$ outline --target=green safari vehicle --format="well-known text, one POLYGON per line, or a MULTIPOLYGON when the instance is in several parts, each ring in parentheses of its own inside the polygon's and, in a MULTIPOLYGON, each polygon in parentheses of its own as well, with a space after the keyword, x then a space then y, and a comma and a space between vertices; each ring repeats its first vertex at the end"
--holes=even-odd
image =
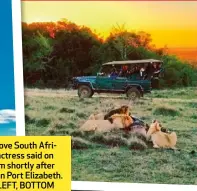
POLYGON ((92 97, 96 93, 111 93, 126 94, 129 99, 136 99, 142 97, 146 93, 150 93, 152 88, 153 81, 158 81, 160 74, 162 70, 162 61, 153 59, 147 59, 145 60, 138 60, 116 61, 109 62, 102 64, 100 69, 96 76, 88 76, 74 77, 72 80, 72 87, 78 90, 78 96, 84 98, 88 98, 92 97))

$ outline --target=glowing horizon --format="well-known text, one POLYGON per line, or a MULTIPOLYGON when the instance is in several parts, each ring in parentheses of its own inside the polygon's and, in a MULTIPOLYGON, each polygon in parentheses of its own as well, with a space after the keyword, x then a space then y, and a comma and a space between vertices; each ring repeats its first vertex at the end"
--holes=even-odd
POLYGON ((75 2, 71 1, 57 2, 50 1, 46 2, 27 2, 22 2, 22 21, 27 23, 38 22, 55 22, 64 18, 78 25, 83 25, 90 28, 98 34, 105 37, 109 34, 113 26, 117 24, 121 25, 124 24, 128 30, 137 31, 144 31, 150 33, 154 43, 158 47, 162 47, 166 45, 169 47, 182 47, 186 48, 197 47, 197 24, 194 19, 197 18, 197 2, 137 2, 130 1, 100 2, 86 1, 88 2, 75 2))

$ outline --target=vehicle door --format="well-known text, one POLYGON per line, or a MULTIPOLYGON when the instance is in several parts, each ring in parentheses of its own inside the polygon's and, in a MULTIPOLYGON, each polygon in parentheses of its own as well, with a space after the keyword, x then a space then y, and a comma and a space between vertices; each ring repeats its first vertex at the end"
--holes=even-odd
POLYGON ((117 77, 114 79, 113 80, 113 90, 116 91, 120 91, 124 90, 127 86, 128 80, 126 76, 122 77, 117 77))
POLYGON ((128 78, 128 66, 124 65, 121 65, 119 69, 118 67, 119 73, 119 75, 115 78, 113 80, 113 91, 121 91, 125 90, 126 86, 127 88, 128 81, 127 76, 128 78))
POLYGON ((100 71, 99 72, 98 74, 97 72, 96 83, 96 89, 99 90, 108 91, 112 91, 113 89, 112 83, 113 79, 113 78, 110 77, 111 67, 112 66, 106 66, 102 67, 100 71))

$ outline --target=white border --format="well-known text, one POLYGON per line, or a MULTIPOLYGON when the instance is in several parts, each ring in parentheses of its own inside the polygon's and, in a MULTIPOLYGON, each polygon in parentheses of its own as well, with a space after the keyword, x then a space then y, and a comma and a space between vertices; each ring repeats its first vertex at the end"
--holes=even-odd
POLYGON ((14 71, 15 91, 15 101, 16 121, 16 135, 19 136, 25 136, 25 127, 24 108, 24 95, 23 76, 23 66, 22 47, 22 39, 21 20, 21 1, 19 0, 12 0, 12 16, 13 36, 13 40, 14 60, 14 71))
POLYGON ((79 181, 72 181, 72 183, 71 188, 74 190, 84 190, 91 191, 89 190, 102 191, 134 191, 138 190, 149 191, 195 191, 197 190, 197 186, 195 185, 188 185, 162 184, 151 184, 133 183, 124 183, 106 182, 97 182, 79 181))
MULTIPOLYGON (((12 9, 13 29, 13 33, 14 55, 14 63, 15 83, 15 87, 16 121, 16 126, 17 136, 25 136, 25 131, 24 108, 24 93, 23 78, 22 43, 21 20, 21 1, 19 0, 12 0, 12 9)), ((196 191, 197 189, 197 185, 178 185, 156 184, 149 184, 127 183, 96 182, 78 181, 72 181, 72 185, 71 186, 72 190, 86 190, 109 191, 127 191, 138 190, 165 191, 196 191)))

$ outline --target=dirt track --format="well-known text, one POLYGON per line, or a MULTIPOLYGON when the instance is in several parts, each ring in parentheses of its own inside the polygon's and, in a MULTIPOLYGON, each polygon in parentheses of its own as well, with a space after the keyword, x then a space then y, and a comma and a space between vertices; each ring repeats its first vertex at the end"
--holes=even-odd
MULTIPOLYGON (((66 90, 67 91, 59 90, 55 91, 55 90, 50 91, 46 90, 40 90, 36 91, 32 90, 26 90, 25 92, 25 96, 31 96, 48 97, 78 97, 77 91, 73 90, 68 90, 70 91, 66 90)), ((118 95, 110 94, 96 94, 98 93, 94 94, 94 97, 115 98, 121 97, 121 95, 117 94, 118 95)))
MULTIPOLYGON (((38 96, 39 97, 78 97, 77 92, 76 90, 36 90, 38 89, 32 90, 29 89, 25 90, 25 96, 32 97, 38 96)), ((111 98, 122 98, 124 97, 123 93, 122 95, 116 94, 99 94, 95 93, 93 97, 111 98)), ((188 102, 197 103, 197 99, 188 99, 174 98, 170 98, 170 101, 173 102, 188 102)), ((169 101, 169 98, 153 98, 153 100, 151 101, 158 102, 162 102, 169 101)), ((150 97, 147 99, 151 99, 151 95, 150 97)), ((145 98, 146 100, 146 97, 145 98)))

